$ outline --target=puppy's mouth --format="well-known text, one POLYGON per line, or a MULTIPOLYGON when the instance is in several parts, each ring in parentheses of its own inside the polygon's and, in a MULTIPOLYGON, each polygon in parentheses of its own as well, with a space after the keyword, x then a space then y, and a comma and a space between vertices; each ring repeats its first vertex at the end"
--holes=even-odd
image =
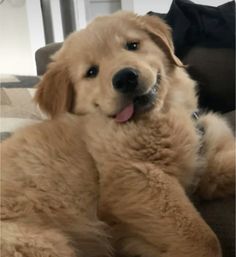
POLYGON ((134 97, 131 102, 124 107, 115 115, 114 114, 115 121, 119 123, 123 123, 127 122, 133 118, 136 114, 140 113, 145 112, 151 109, 155 106, 156 99, 158 87, 159 86, 159 82, 157 79, 157 81, 155 84, 147 93, 140 95, 134 97))

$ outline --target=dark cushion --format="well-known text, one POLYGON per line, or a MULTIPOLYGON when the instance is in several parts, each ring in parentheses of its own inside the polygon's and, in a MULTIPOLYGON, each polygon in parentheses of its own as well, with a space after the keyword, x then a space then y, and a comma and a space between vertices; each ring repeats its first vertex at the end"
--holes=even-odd
POLYGON ((188 65, 188 71, 193 79, 198 82, 199 92, 199 99, 200 107, 208 109, 215 111, 224 112, 235 110, 235 51, 231 49, 221 49, 198 47, 193 47, 182 59, 183 63, 188 65))

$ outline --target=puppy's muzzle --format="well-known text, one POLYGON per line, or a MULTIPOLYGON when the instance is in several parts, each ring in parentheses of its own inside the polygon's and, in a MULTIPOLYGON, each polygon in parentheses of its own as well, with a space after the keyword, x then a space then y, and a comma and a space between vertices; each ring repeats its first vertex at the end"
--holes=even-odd
POLYGON ((119 92, 124 94, 128 94, 133 93, 135 92, 138 86, 138 76, 139 78, 138 71, 137 71, 131 68, 124 68, 116 73, 113 77, 112 81, 114 89, 119 92))

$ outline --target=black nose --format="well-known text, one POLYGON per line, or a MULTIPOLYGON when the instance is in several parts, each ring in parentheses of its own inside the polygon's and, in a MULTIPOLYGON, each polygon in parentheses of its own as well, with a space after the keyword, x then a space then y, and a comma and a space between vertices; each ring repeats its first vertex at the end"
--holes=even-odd
POLYGON ((116 73, 114 76, 112 80, 113 86, 116 90, 122 93, 130 93, 134 92, 138 85, 138 72, 135 70, 131 68, 124 68, 116 73))

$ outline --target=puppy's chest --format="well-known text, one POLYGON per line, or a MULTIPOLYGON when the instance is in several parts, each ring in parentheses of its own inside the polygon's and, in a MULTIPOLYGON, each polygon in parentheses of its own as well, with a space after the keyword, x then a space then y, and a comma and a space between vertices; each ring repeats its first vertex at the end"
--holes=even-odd
POLYGON ((89 146, 91 152, 96 161, 104 167, 108 164, 110 168, 111 165, 126 166, 129 164, 148 163, 156 165, 163 170, 172 173, 178 172, 179 169, 189 169, 191 161, 194 162, 198 149, 199 139, 191 120, 185 121, 182 119, 176 119, 160 117, 147 123, 143 122, 135 123, 130 123, 126 125, 107 124, 102 130, 97 129, 96 133, 91 134, 92 139, 89 146))

